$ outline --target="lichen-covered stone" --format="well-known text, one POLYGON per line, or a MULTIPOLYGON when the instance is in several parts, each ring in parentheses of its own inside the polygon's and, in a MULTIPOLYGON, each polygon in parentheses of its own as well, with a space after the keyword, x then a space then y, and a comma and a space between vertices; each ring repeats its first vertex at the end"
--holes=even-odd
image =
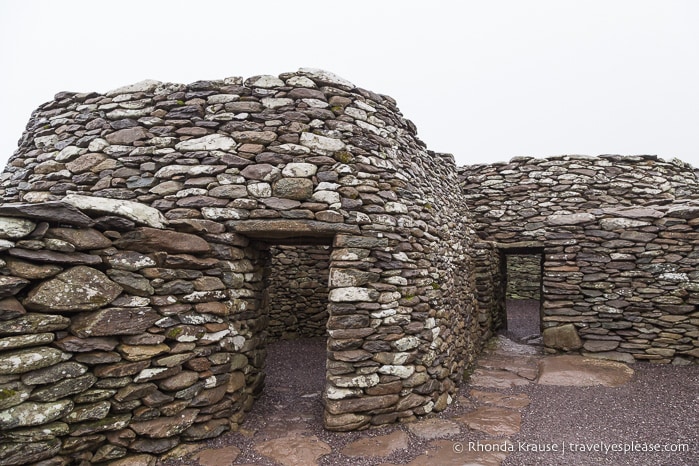
POLYGON ((72 401, 68 400, 59 400, 54 402, 44 403, 26 402, 2 411, 0 411, 0 428, 5 429, 11 429, 17 427, 33 426, 46 424, 62 417, 72 410, 74 405, 72 401))
POLYGON ((77 266, 66 271, 32 289, 24 301, 24 306, 32 310, 41 311, 63 311, 76 312, 97 309, 112 302, 122 291, 121 287, 112 281, 104 274, 98 270, 84 266, 77 266))
POLYGON ((57 364, 70 358, 71 355, 54 348, 46 347, 33 348, 0 353, 0 374, 20 374, 36 370, 57 364))

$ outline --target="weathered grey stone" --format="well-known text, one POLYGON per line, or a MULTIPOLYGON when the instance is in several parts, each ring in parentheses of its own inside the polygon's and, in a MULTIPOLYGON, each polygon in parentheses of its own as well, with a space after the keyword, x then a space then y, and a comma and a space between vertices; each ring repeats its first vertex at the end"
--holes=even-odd
POLYGON ((310 198, 313 194, 313 181, 307 178, 282 178, 274 183, 273 188, 273 195, 278 197, 295 200, 304 200, 310 198))
POLYGON ((60 400, 55 402, 43 403, 26 402, 8 409, 0 411, 0 428, 5 429, 12 429, 18 427, 34 426, 46 424, 60 418, 70 412, 74 406, 72 401, 68 400, 60 400))
POLYGON ((52 333, 41 333, 39 334, 34 334, 14 336, 10 337, 0 338, 0 350, 12 349, 26 347, 45 345, 49 344, 54 341, 55 335, 52 333))
POLYGON ((102 198, 73 194, 68 194, 62 201, 83 211, 122 216, 138 223, 147 225, 154 228, 166 228, 168 221, 157 209, 132 201, 102 198))
POLYGON ((0 276, 0 297, 12 296, 16 294, 31 282, 21 278, 9 276, 0 276))
POLYGON ((134 335, 143 332, 157 321, 161 317, 151 308, 118 308, 105 308, 92 313, 81 314, 72 319, 70 327, 71 332, 75 335, 82 338, 103 336, 124 335, 134 335))
POLYGON ((9 217, 0 217, 0 238, 5 239, 17 239, 22 238, 30 234, 35 229, 36 225, 34 222, 26 219, 9 217))
POLYGON ((73 378, 68 378, 52 384, 44 388, 34 389, 29 399, 42 402, 55 401, 85 391, 94 385, 98 378, 91 374, 85 374, 85 375, 73 378))
POLYGON ((73 378, 84 375, 87 370, 87 366, 72 361, 58 364, 23 374, 21 378, 22 382, 28 385, 35 385, 53 383, 66 378, 73 378))
POLYGON ((42 314, 31 313, 3 322, 0 328, 0 335, 9 335, 26 334, 50 332, 67 328, 70 324, 70 319, 62 316, 42 314))
POLYGON ((23 465, 36 462, 53 457, 58 454, 61 449, 61 441, 58 439, 49 439, 49 440, 34 442, 3 442, 0 446, 0 461, 3 465, 10 466, 23 465))
POLYGON ((107 401, 100 401, 87 405, 77 405, 68 415, 63 418, 66 422, 73 424, 74 423, 87 421, 104 419, 108 415, 111 405, 111 403, 107 401))
POLYGON ((155 292, 148 279, 140 275, 126 271, 113 269, 107 271, 107 274, 111 280, 121 286, 123 290, 134 295, 141 296, 150 296, 155 292))
POLYGON ((65 311, 76 312, 97 309, 112 302, 122 291, 121 287, 112 281, 100 271, 86 266, 76 266, 41 284, 30 291, 23 304, 29 309, 40 311, 65 311))
POLYGON ((63 352, 57 349, 46 347, 40 347, 38 348, 33 348, 13 351, 0 354, 0 374, 20 374, 32 371, 56 364, 69 359, 71 355, 63 352))
POLYGON ((374 301, 378 296, 378 292, 366 288, 356 287, 344 287, 342 288, 337 288, 331 289, 328 296, 331 302, 351 302, 362 301, 367 302, 374 301))
POLYGON ((104 94, 108 97, 114 97, 120 95, 126 94, 141 93, 152 93, 159 87, 164 83, 156 80, 146 79, 147 80, 140 81, 136 83, 120 87, 109 91, 104 94))
POLYGON ((212 134, 200 138, 192 139, 178 143, 175 147, 177 151, 185 152, 221 150, 222 151, 231 151, 236 147, 236 142, 233 138, 217 134, 212 134))
POLYGON ((561 214, 551 215, 546 219, 548 224, 554 226, 570 225, 574 225, 591 222, 591 221, 595 220, 595 216, 589 213, 577 213, 575 214, 561 214))
POLYGON ((0 411, 20 404, 28 399, 33 387, 26 385, 19 381, 15 381, 0 385, 0 411))
POLYGON ((39 221, 50 221, 74 225, 81 227, 87 227, 94 223, 92 219, 73 206, 66 203, 55 201, 51 201, 38 204, 14 203, 5 203, 0 206, 0 215, 6 215, 14 217, 23 217, 39 221))
POLYGON ((93 434, 101 432, 116 431, 124 428, 128 426, 131 419, 131 414, 125 414, 123 415, 116 415, 110 416, 94 421, 88 421, 74 424, 70 426, 70 437, 76 437, 93 434))

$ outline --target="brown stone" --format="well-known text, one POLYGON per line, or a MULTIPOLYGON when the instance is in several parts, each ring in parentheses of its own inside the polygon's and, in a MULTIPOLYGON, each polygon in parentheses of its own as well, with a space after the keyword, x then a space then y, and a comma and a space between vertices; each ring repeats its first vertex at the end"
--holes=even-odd
POLYGON ((0 321, 10 320, 20 316, 26 314, 26 310, 22 305, 16 298, 12 297, 8 297, 0 300, 0 321))
POLYGON ((581 386, 591 386, 600 385, 614 387, 623 385, 631 379, 634 371, 623 363, 607 360, 589 358, 575 355, 567 355, 563 356, 543 358, 540 363, 540 373, 537 383, 544 385, 581 386))
POLYGON ((175 416, 169 417, 162 417, 147 421, 133 422, 130 424, 130 428, 140 435, 150 438, 165 438, 174 436, 182 433, 193 424, 199 411, 195 409, 185 409, 175 416))
POLYGON ((530 382, 526 379, 518 376, 512 372, 501 370, 493 370, 481 369, 479 368, 474 371, 469 380, 471 385, 476 386, 490 388, 511 388, 517 386, 528 385, 530 382))
POLYGON ((117 345, 119 341, 115 338, 104 337, 86 338, 80 338, 70 335, 55 342, 56 346, 65 351, 72 352, 86 352, 98 350, 105 351, 112 351, 117 345))
POLYGON ((542 333, 543 337, 543 341, 545 346, 566 351, 578 349, 582 347, 582 342, 573 324, 566 324, 558 326, 545 328, 542 333))
POLYGON ((121 335, 132 335, 141 333, 151 326, 160 318, 159 314, 151 308, 115 308, 102 309, 93 313, 81 314, 74 318, 71 325, 71 332, 78 337, 83 337, 121 335))
POLYGON ((93 229, 81 229, 59 228, 51 228, 46 232, 46 237, 51 238, 55 238, 63 240, 75 246, 76 250, 91 250, 102 249, 110 247, 112 243, 110 240, 97 230, 93 229))
POLYGON ((226 464, 233 464, 242 451, 234 446, 228 446, 228 447, 204 449, 192 457, 202 466, 218 466, 226 464))
POLYGON ((23 259, 41 263, 51 263, 65 265, 99 265, 103 262, 99 256, 77 252, 67 253, 69 252, 61 252, 46 250, 33 250, 13 248, 8 251, 10 255, 23 259))
POLYGON ((389 395, 375 396, 366 396, 361 398, 357 398, 340 400, 328 400, 326 403, 326 410, 332 414, 343 414, 369 411, 388 408, 396 404, 399 400, 399 396, 394 394, 389 395))
POLYGON ((401 430, 398 430, 386 435, 373 436, 359 439, 349 444, 340 451, 343 455, 351 457, 386 457, 398 451, 407 449, 409 445, 409 438, 407 434, 401 430))
POLYGON ((57 265, 41 265, 35 264, 10 257, 4 259, 11 274, 18 277, 30 280, 39 280, 51 277, 61 272, 63 268, 57 265))
POLYGON ((422 439, 429 440, 460 434, 461 429, 457 423, 449 420, 434 418, 436 419, 426 419, 411 423, 406 425, 412 434, 422 439))
POLYGON ((288 436, 259 443, 254 448, 256 452, 273 460, 285 466, 293 466, 302 465, 313 466, 318 464, 317 462, 320 457, 332 452, 330 446, 320 440, 315 436, 304 436, 297 434, 293 434, 288 436))
MULTIPOLYGON (((429 444, 426 453, 417 457, 412 461, 404 466, 424 466, 428 465, 451 466, 500 466, 507 455, 508 448, 514 448, 510 441, 502 440, 483 440, 479 441, 480 444, 489 446, 492 451, 469 451, 467 442, 459 441, 455 442, 450 440, 436 440, 429 444)), ((384 463, 379 466, 398 466, 392 464, 384 463)))
POLYGON ((137 126, 118 130, 114 132, 107 134, 105 138, 110 144, 117 145, 129 145, 138 140, 147 138, 147 133, 145 129, 137 126))
POLYGON ((611 351, 615 349, 619 346, 620 342, 613 340, 592 340, 586 339, 582 347, 587 351, 594 352, 602 352, 611 351))
POLYGON ((138 374, 138 373, 149 365, 149 361, 141 361, 139 362, 125 362, 106 365, 101 365, 95 368, 94 369, 94 373, 99 377, 121 377, 138 374))
POLYGON ((207 241, 200 237, 189 233, 182 233, 169 230, 165 230, 143 227, 125 234, 113 244, 119 248, 131 250, 143 253, 149 253, 162 251, 176 254, 183 253, 201 253, 210 251, 210 247, 207 241))
POLYGON ((494 407, 483 407, 476 410, 454 418, 456 420, 463 423, 473 430, 477 430, 493 436, 510 436, 518 433, 520 429, 521 419, 521 414, 517 411, 504 408, 494 407))
POLYGON ((160 388, 164 390, 173 391, 184 389, 192 385, 199 380, 199 375, 197 372, 189 371, 183 371, 175 375, 159 382, 160 388))
POLYGON ((504 408, 515 409, 522 409, 530 404, 529 396, 525 394, 515 394, 513 395, 496 392, 489 392, 478 390, 471 390, 469 394, 476 401, 504 408))

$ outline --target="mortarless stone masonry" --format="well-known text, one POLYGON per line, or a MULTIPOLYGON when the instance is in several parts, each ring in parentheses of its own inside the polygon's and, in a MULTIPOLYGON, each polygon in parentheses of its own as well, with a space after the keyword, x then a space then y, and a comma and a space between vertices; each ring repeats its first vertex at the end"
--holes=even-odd
POLYGON ((333 430, 349 430, 407 420, 447 407, 465 368, 482 344, 470 255, 472 239, 452 157, 428 152, 390 98, 367 91, 324 71, 303 70, 282 75, 194 82, 188 86, 147 81, 104 94, 61 93, 34 113, 18 150, 2 176, 1 238, 3 268, 0 343, 0 418, 6 441, 0 448, 2 462, 15 465, 47 458, 101 462, 142 454, 160 454, 183 442, 210 438, 237 427, 263 387, 266 335, 321 333, 328 336, 325 426, 333 430), (298 284, 293 295, 310 299, 311 315, 288 321, 293 297, 284 296, 284 279, 298 284), (321 310, 317 294, 306 296, 307 283, 328 294, 321 310))
POLYGON ((0 463, 13 465, 50 459, 51 464, 124 462, 167 452, 182 442, 215 437, 238 426, 263 388, 266 341, 310 334, 328 336, 325 398, 325 428, 343 431, 408 420, 447 408, 467 365, 504 321, 504 256, 519 251, 543 251, 544 338, 549 350, 576 350, 616 359, 690 363, 699 358, 698 182, 691 167, 644 157, 516 159, 508 164, 456 168, 452 156, 429 152, 391 98, 367 91, 325 71, 303 69, 295 73, 179 84, 146 81, 106 93, 61 93, 33 113, 19 147, 0 179, 0 430, 0 463))

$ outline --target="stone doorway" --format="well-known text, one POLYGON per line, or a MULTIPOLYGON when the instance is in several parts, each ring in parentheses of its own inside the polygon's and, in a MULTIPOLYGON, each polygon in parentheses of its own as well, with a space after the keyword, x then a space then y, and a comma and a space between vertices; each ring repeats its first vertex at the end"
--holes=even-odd
POLYGON ((278 428, 294 419, 302 423, 323 424, 323 394, 326 384, 328 301, 328 286, 333 236, 308 237, 295 235, 290 237, 257 239, 252 246, 259 251, 259 258, 263 276, 263 288, 260 293, 261 320, 260 324, 261 352, 262 383, 251 411, 252 420, 261 416, 268 419, 270 429, 278 428))
POLYGON ((521 343, 534 344, 540 344, 541 340, 543 309, 542 303, 543 279, 543 263, 544 259, 543 248, 517 248, 504 251, 504 258, 506 289, 506 303, 507 333, 510 338, 521 343))

